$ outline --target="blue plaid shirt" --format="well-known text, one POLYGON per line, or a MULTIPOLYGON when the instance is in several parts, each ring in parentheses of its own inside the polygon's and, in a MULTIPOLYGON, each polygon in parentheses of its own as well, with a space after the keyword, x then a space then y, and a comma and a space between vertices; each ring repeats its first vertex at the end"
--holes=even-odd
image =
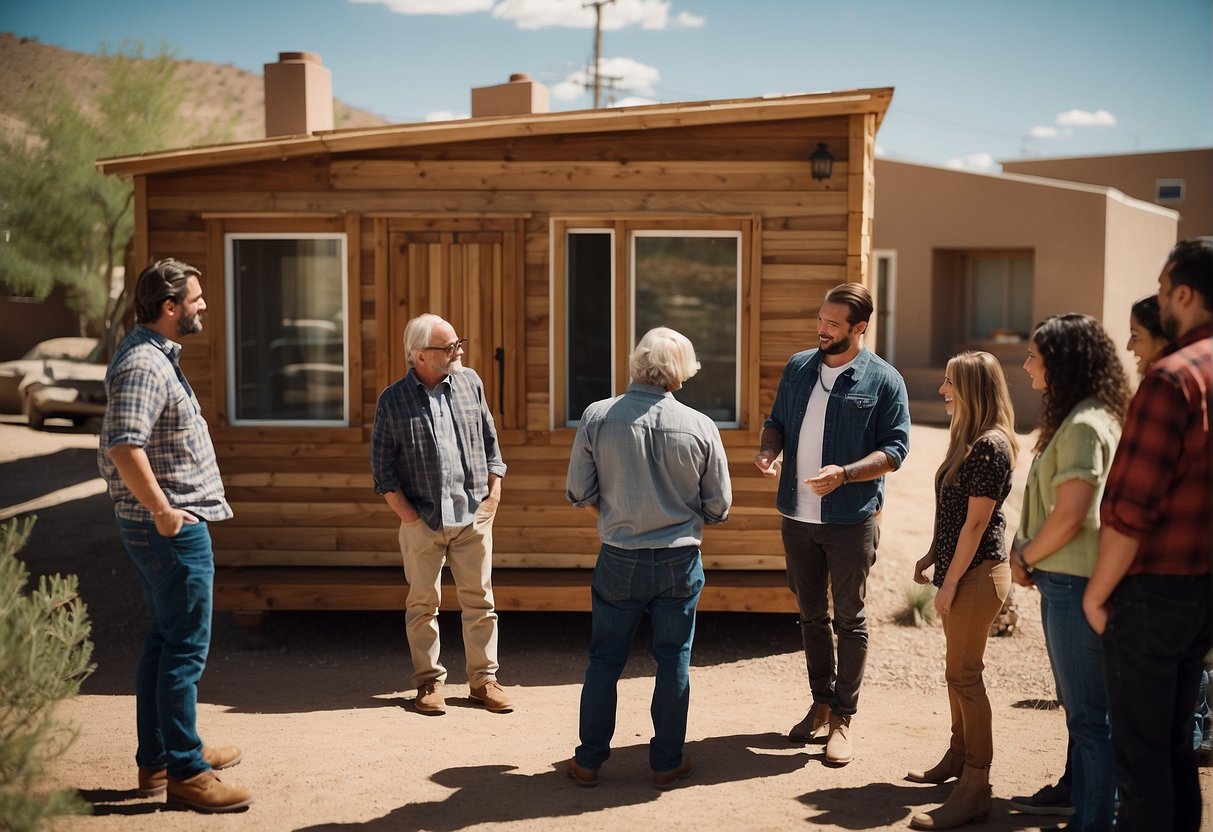
MULTIPOLYGON (((443 477, 429 394, 413 369, 406 376, 384 390, 377 403, 371 442, 371 464, 376 493, 400 492, 434 531, 442 527, 443 477)), ((488 494, 488 474, 504 477, 507 467, 502 460, 493 420, 485 399, 482 381, 474 371, 465 368, 446 379, 450 386, 450 402, 463 472, 463 483, 471 513, 488 494)))
POLYGON ((200 405, 178 365, 181 346, 140 324, 125 338, 110 362, 105 379, 107 406, 101 429, 97 465, 106 481, 118 518, 149 523, 154 519, 124 483, 108 452, 115 446, 130 445, 145 450, 155 478, 171 505, 211 522, 230 518, 233 514, 225 496, 213 446, 200 405))

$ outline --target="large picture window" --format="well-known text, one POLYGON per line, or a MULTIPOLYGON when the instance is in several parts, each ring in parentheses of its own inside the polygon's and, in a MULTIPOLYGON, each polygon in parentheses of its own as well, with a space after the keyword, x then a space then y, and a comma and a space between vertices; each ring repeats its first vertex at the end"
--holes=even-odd
POLYGON ((347 308, 345 236, 340 234, 226 234, 229 415, 232 424, 272 423, 340 426, 348 423, 347 384, 349 360, 346 333, 347 308))
POLYGON ((967 281, 969 308, 967 337, 971 340, 1027 339, 1032 331, 1033 265, 1029 256, 1013 255, 1008 256, 973 254, 968 258, 967 281))
POLYGON ((606 221, 595 227, 564 227, 561 263, 565 269, 557 300, 563 310, 556 343, 563 347, 555 363, 559 369, 557 404, 565 425, 576 425, 588 404, 623 392, 628 380, 627 358, 638 339, 652 327, 667 326, 685 334, 694 345, 702 369, 677 394, 679 400, 710 416, 721 428, 740 425, 741 353, 741 303, 743 234, 740 222, 717 221, 720 230, 686 229, 673 222, 645 227, 639 223, 606 221))
POLYGON ((632 313, 632 343, 653 327, 667 326, 690 338, 702 368, 679 392, 677 398, 707 415, 723 427, 738 425, 739 376, 738 372, 739 338, 740 233, 669 231, 636 231, 631 238, 633 286, 632 313))

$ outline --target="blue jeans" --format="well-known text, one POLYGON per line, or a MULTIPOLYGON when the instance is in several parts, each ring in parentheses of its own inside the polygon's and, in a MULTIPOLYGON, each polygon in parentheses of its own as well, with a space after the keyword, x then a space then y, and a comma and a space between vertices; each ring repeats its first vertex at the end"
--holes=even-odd
POLYGON ((1041 614, 1047 649, 1059 696, 1065 710, 1067 728, 1073 744, 1071 754, 1073 776, 1071 792, 1075 813, 1067 828, 1105 832, 1112 826, 1115 786, 1114 765, 1108 716, 1107 695, 1100 639, 1087 623, 1082 607, 1082 600, 1089 578, 1038 570, 1033 575, 1041 597, 1041 614))
POLYGON ((196 730, 197 686, 204 669, 210 643, 214 566, 210 535, 206 521, 185 525, 174 539, 158 534, 153 523, 117 519, 123 542, 140 578, 149 614, 149 625, 136 675, 137 766, 147 769, 167 769, 170 776, 183 780, 210 768, 202 759, 202 742, 196 730))
POLYGON ((630 647, 645 611, 649 613, 652 629, 652 652, 658 667, 650 710, 654 729, 649 751, 650 767, 656 772, 674 771, 682 764, 689 703, 689 662, 694 633, 697 603, 705 580, 699 549, 694 546, 658 549, 622 550, 603 543, 592 578, 592 631, 589 658, 580 704, 580 742, 574 757, 581 767, 597 771, 610 756, 610 744, 615 728, 618 681, 627 662, 630 647))

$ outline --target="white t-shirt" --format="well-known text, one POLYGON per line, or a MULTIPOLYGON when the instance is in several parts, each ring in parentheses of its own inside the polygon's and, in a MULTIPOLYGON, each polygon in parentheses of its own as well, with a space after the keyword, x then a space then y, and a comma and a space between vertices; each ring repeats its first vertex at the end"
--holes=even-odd
POLYGON ((814 493, 804 480, 818 475, 822 466, 822 450, 825 416, 831 390, 840 375, 854 364, 853 360, 836 368, 821 364, 819 378, 810 395, 798 439, 796 472, 797 486, 796 513, 792 519, 821 525, 821 497, 814 493))

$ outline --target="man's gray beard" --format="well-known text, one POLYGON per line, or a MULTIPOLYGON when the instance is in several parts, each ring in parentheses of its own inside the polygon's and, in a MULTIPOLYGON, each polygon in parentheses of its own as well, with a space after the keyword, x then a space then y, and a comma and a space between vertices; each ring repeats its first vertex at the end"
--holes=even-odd
POLYGON ((455 359, 448 364, 446 371, 447 373, 452 375, 460 373, 464 370, 461 359, 455 359))
POLYGON ((177 325, 177 332, 179 336, 183 336, 200 333, 203 329, 203 325, 200 316, 196 315, 190 318, 179 318, 177 325))

